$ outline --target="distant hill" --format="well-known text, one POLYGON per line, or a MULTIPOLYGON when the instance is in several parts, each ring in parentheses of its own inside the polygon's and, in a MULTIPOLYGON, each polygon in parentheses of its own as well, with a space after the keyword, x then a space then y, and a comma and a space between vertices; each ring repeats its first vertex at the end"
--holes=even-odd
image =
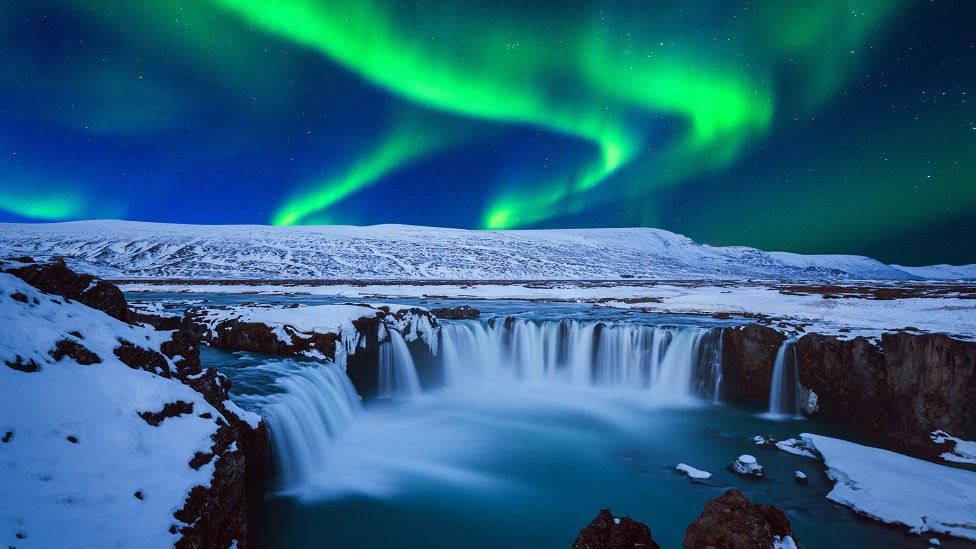
POLYGON ((866 257, 843 255, 805 255, 763 251, 747 247, 712 247, 664 230, 645 228, 484 231, 397 225, 276 227, 244 225, 184 225, 102 220, 44 224, 0 224, 0 256, 28 255, 39 259, 59 255, 82 270, 110 278, 264 279, 463 280, 610 280, 614 279, 689 280, 900 280, 976 276, 974 267, 893 267, 866 257))

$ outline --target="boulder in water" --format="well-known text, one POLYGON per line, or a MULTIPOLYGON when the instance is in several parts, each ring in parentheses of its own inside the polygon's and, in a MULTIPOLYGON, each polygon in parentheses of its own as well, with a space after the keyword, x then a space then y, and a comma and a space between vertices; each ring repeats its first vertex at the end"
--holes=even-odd
POLYGON ((716 498, 707 502, 701 515, 687 527, 683 546, 687 549, 712 548, 744 549, 748 548, 797 547, 788 518, 784 512, 776 506, 753 503, 737 490, 733 489, 716 498))
POLYGON ((629 517, 615 518, 608 509, 602 509, 594 520, 581 530, 573 545, 573 549, 623 549, 640 548, 659 549, 659 545, 653 540, 649 527, 629 517))
POLYGON ((752 478, 764 478, 764 469, 757 461, 755 457, 747 454, 743 454, 730 464, 727 468, 730 472, 752 478))

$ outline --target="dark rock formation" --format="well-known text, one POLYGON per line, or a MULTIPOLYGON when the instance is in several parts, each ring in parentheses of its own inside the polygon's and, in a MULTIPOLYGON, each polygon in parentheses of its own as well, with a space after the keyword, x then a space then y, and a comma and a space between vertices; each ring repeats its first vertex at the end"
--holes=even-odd
POLYGON ((139 369, 168 378, 170 374, 169 364, 162 354, 153 350, 137 346, 130 342, 125 340, 119 340, 119 346, 114 349, 113 353, 118 357, 121 362, 134 369, 139 369))
POLYGON ((435 308, 430 310, 431 314, 438 318, 457 320, 476 318, 480 316, 480 311, 467 305, 463 305, 458 307, 435 308))
POLYGON ((57 259, 49 263, 30 263, 22 267, 8 268, 5 272, 12 274, 45 293, 56 295, 82 303, 90 307, 100 310, 121 321, 129 322, 131 314, 124 296, 120 289, 113 284, 96 279, 93 275, 78 274, 68 268, 62 259, 57 259))
POLYGON ((773 366, 777 352, 786 336, 774 329, 754 324, 723 330, 723 375, 721 389, 721 398, 729 400, 743 402, 767 402, 769 395, 773 366))
MULTIPOLYGON (((847 339, 813 333, 804 334, 795 344, 803 408, 807 415, 841 423, 859 432, 876 438, 878 443, 901 452, 932 459, 940 453, 928 436, 933 430, 942 429, 966 440, 976 439, 976 407, 969 405, 976 396, 976 342, 962 341, 943 334, 901 332, 882 334, 880 341, 874 342, 862 337, 847 339)), ((773 329, 756 325, 724 330, 722 397, 730 401, 762 403, 768 399, 775 355, 786 336, 773 329)))
POLYGON ((38 364, 32 359, 25 359, 19 355, 12 361, 6 359, 5 364, 12 369, 26 373, 30 373, 37 372, 40 368, 38 364))
POLYGON ((75 360, 78 364, 85 365, 89 365, 101 363, 101 358, 81 344, 67 339, 64 339, 57 342, 55 349, 49 352, 54 359, 59 361, 66 356, 75 360))
POLYGON ((152 412, 148 411, 137 414, 151 426, 159 426, 164 419, 175 417, 185 414, 189 414, 193 412, 193 404, 181 400, 174 402, 166 403, 159 412, 152 412))
POLYGON ((716 498, 707 502, 701 515, 687 527, 683 545, 687 549, 715 548, 720 549, 740 549, 769 548, 773 547, 775 537, 793 536, 790 523, 784 512, 776 506, 752 503, 737 490, 733 489, 716 498))
POLYGON ((644 524, 627 517, 615 518, 608 509, 602 509, 594 520, 581 530, 573 544, 573 549, 620 549, 645 548, 656 549, 660 547, 651 536, 651 530, 644 524))
POLYGON ((914 334, 900 332, 883 334, 878 347, 862 337, 844 341, 833 337, 810 333, 799 339, 796 346, 801 385, 817 394, 817 409, 808 411, 811 416, 841 422, 854 429, 873 436, 889 447, 924 457, 934 458, 936 450, 930 438, 931 431, 942 429, 962 439, 976 440, 976 409, 972 405, 976 392, 976 343, 957 340, 943 334, 914 334))

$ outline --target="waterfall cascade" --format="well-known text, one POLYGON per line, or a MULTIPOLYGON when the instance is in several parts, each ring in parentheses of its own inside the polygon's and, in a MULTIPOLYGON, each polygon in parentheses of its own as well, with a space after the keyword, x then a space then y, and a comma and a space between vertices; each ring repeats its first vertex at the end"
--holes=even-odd
MULTIPOLYGON (((444 322, 441 327, 439 353, 432 362, 441 370, 446 388, 474 384, 493 386, 494 391, 504 391, 498 384, 565 384, 646 391, 651 401, 662 402, 695 397, 716 401, 721 381, 721 328, 657 326, 570 320, 536 322, 512 318, 505 321, 472 321, 444 322)), ((362 409, 359 395, 342 369, 334 364, 303 364, 287 361, 265 363, 262 367, 271 369, 278 392, 249 398, 249 406, 259 409, 269 424, 284 492, 298 493, 322 468, 334 439, 362 409)), ((420 394, 421 386, 414 359, 404 337, 395 329, 381 328, 385 340, 379 347, 379 397, 384 398, 405 398, 420 394)))
POLYGON ((259 410, 270 426, 270 434, 276 454, 283 490, 298 490, 321 466, 333 438, 347 427, 361 411, 361 401, 348 377, 335 364, 304 364, 285 360, 261 365, 277 377, 274 383, 280 391, 265 395, 245 397, 246 404, 259 410))
POLYGON ((445 323, 442 327, 440 362, 447 385, 491 381, 534 382, 558 382, 593 386, 644 389, 661 398, 682 397, 699 397, 713 400, 717 399, 721 376, 721 330, 712 328, 651 326, 625 323, 605 323, 570 320, 537 322, 513 319, 509 321, 445 323))
POLYGON ((779 417, 800 415, 800 406, 798 384, 799 377, 795 346, 793 341, 787 340, 782 343, 778 350, 774 363, 770 389, 768 414, 772 416, 779 417))
POLYGON ((388 329, 389 341, 384 342, 380 345, 379 354, 379 397, 384 398, 402 398, 414 396, 421 393, 421 387, 415 364, 408 347, 402 335, 396 330, 388 329))

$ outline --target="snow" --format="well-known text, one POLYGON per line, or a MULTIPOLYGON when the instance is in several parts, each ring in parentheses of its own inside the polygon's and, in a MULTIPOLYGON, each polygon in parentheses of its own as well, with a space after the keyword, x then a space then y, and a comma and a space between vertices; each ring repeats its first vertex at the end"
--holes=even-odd
POLYGON ((773 549, 797 549, 797 545, 791 536, 786 536, 781 538, 780 536, 774 536, 774 542, 773 549))
POLYGON ((780 450, 796 455, 813 459, 822 459, 815 452, 815 448, 812 448, 808 441, 792 438, 785 440, 776 442, 775 445, 780 450))
MULTIPOLYGON (((342 344, 337 346, 334 362, 341 367, 345 366, 347 356, 355 353, 357 348, 365 346, 365 342, 353 322, 362 318, 370 318, 381 314, 379 307, 388 307, 391 314, 385 316, 379 328, 378 339, 384 340, 388 329, 394 329, 404 334, 404 339, 409 342, 421 339, 427 344, 433 354, 437 351, 438 331, 423 308, 394 304, 372 305, 354 305, 344 304, 284 306, 275 304, 250 304, 227 306, 202 306, 193 308, 189 312, 195 320, 214 332, 221 323, 231 320, 250 323, 260 323, 268 326, 282 343, 292 344, 292 332, 308 338, 314 333, 335 333, 342 344)), ((325 358, 317 351, 313 350, 303 353, 318 358, 325 358)))
POLYGON ((952 436, 942 430, 936 430, 930 435, 933 442, 937 444, 944 444, 950 441, 955 443, 953 451, 944 452, 941 456, 944 460, 959 463, 976 464, 976 442, 963 440, 952 436))
POLYGON ((795 471, 794 477, 798 479, 807 479, 807 475, 801 471, 797 470, 799 471, 795 471))
POLYGON ((676 467, 676 471, 677 470, 684 473, 688 476, 693 479, 707 479, 712 477, 711 473, 704 471, 683 463, 679 463, 676 467))
POLYGON ((960 266, 942 264, 929 266, 913 267, 894 265, 890 266, 920 278, 943 280, 967 280, 976 279, 976 264, 972 264, 960 266))
POLYGON ((976 541, 976 473, 920 460, 892 452, 814 434, 803 433, 800 438, 811 442, 824 457, 828 476, 837 483, 826 497, 858 512, 884 522, 907 525, 913 533, 936 532, 976 541))
POLYGON ((757 477, 763 477, 764 475, 763 467, 759 464, 754 456, 746 454, 742 454, 730 465, 730 469, 734 472, 743 475, 757 477))
MULTIPOLYGON (((800 295, 782 292, 775 286, 759 284, 691 284, 661 283, 638 285, 556 282, 543 284, 331 284, 327 285, 165 284, 124 284, 120 287, 127 292, 151 292, 155 291, 229 293, 302 294, 355 298, 415 298, 442 297, 469 301, 482 299, 559 301, 591 303, 598 306, 682 314, 766 315, 776 320, 782 330, 789 332, 801 325, 805 331, 847 338, 859 336, 878 338, 882 333, 911 326, 921 331, 949 333, 964 338, 976 338, 976 300, 946 295, 939 297, 918 297, 882 300, 857 297, 826 298, 818 294, 800 295)), ((816 407, 816 396, 810 393, 805 403, 807 407, 816 407)))
POLYGON ((619 525, 621 521, 620 518, 616 518, 616 517, 612 520, 614 520, 614 524, 619 525))
POLYGON ((125 366, 112 353, 120 337, 141 346, 155 349, 172 334, 125 324, 96 310, 44 294, 9 274, 0 274, 0 371, 0 433, 14 433, 0 448, 0 540, 3 546, 32 547, 171 547, 178 536, 168 531, 192 486, 210 484, 215 462, 194 470, 187 464, 197 451, 208 452, 220 415, 201 395, 179 382, 125 366), (67 356, 56 362, 49 354, 59 340, 66 338, 82 344, 100 357, 103 362, 82 367, 67 356), (193 404, 193 413, 167 419, 154 428, 136 414, 141 411, 160 411, 164 404, 180 400, 193 404), (19 357, 37 362, 40 371, 29 373, 13 370, 2 363, 19 357), (26 304, 9 297, 18 292, 29 296, 26 304), (77 330, 83 339, 66 334, 77 330), (208 411, 212 419, 198 417, 208 411))
POLYGON ((104 220, 39 224, 0 224, 0 246, 13 255, 28 255, 38 258, 61 256, 77 269, 109 278, 244 279, 419 280, 617 280, 624 276, 640 279, 725 280, 838 280, 842 279, 909 280, 917 276, 868 258, 856 256, 807 256, 742 247, 715 247, 699 244, 683 236, 659 229, 641 228, 482 231, 399 225, 286 227, 182 225, 104 220))

